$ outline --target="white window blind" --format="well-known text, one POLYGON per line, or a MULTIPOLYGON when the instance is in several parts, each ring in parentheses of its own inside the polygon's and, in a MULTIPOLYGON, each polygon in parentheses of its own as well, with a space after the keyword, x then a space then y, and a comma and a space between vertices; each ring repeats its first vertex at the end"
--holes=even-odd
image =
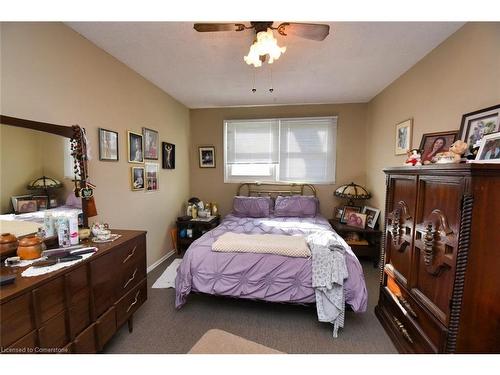
POLYGON ((250 120, 228 120, 224 122, 225 166, 225 182, 261 181, 327 183, 333 183, 335 178, 335 152, 337 117, 322 117, 320 118, 268 119, 250 120))

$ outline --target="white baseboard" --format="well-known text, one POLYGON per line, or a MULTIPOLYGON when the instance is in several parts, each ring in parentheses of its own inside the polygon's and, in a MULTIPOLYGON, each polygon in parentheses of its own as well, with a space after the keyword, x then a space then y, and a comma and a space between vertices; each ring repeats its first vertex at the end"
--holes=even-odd
POLYGON ((175 255, 176 251, 174 250, 172 250, 170 251, 162 257, 147 268, 147 273, 149 273, 155 269, 158 266, 169 258, 173 255, 175 255))

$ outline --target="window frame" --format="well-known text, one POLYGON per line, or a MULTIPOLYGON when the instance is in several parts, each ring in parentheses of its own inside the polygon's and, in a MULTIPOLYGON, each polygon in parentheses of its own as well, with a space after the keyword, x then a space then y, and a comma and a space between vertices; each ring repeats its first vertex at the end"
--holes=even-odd
POLYGON ((333 115, 331 116, 319 116, 297 117, 258 118, 246 119, 229 119, 223 120, 223 153, 224 183, 243 183, 266 182, 270 182, 287 184, 294 183, 305 183, 319 185, 332 185, 336 183, 336 162, 338 127, 338 115, 333 115), (297 180, 291 181, 284 181, 279 179, 279 171, 281 159, 281 121, 292 120, 327 120, 327 119, 332 121, 332 130, 331 132, 333 148, 332 154, 333 160, 333 180, 328 182, 306 181, 297 180), (270 178, 258 176, 242 176, 242 178, 238 178, 230 177, 228 173, 227 154, 227 124, 236 121, 252 122, 273 121, 278 121, 278 163, 274 165, 273 172, 270 178))

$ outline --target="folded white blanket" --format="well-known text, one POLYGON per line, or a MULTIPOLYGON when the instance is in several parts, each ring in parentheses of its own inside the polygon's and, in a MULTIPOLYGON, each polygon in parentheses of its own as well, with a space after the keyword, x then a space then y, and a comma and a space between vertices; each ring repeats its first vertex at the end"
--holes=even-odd
POLYGON ((301 236, 278 235, 270 234, 246 234, 227 232, 220 236, 212 245, 212 250, 218 252, 238 252, 265 253, 293 257, 310 257, 311 253, 305 238, 301 236))

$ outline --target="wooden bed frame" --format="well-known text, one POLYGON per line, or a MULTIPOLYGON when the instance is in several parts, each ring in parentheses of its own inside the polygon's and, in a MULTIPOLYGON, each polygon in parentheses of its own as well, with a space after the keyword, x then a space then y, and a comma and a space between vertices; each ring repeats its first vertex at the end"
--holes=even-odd
POLYGON ((308 194, 316 197, 316 190, 314 186, 310 184, 304 184, 292 183, 288 184, 278 183, 266 183, 256 182, 254 183, 243 183, 239 185, 237 192, 238 196, 242 195, 251 196, 261 196, 265 195, 270 196, 275 196, 283 194, 288 195, 305 195, 305 190, 309 189, 311 194, 308 194), (246 191, 246 194, 241 193, 246 191))

